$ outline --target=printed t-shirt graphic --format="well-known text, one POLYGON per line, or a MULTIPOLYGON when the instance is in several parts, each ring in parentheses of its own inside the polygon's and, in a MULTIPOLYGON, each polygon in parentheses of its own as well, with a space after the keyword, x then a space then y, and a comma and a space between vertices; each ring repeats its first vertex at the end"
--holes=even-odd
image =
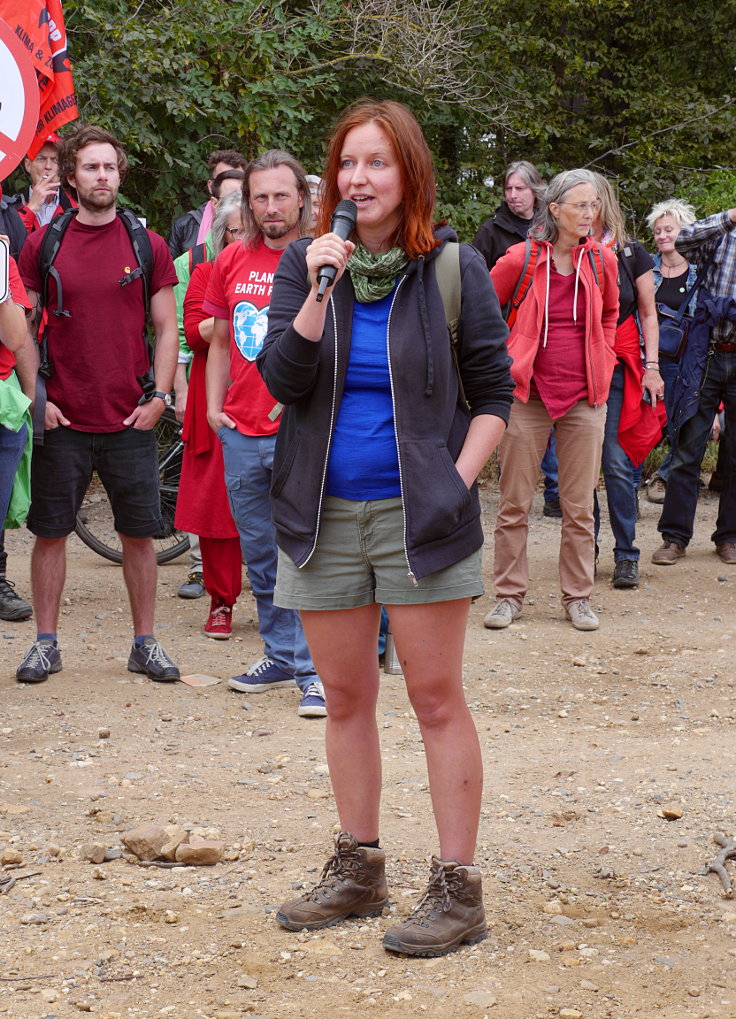
POLYGON ((283 251, 270 248, 261 242, 256 248, 245 247, 242 243, 231 244, 223 250, 215 262, 203 305, 204 310, 215 317, 228 320, 230 328, 230 384, 222 410, 236 422, 237 430, 246 435, 268 435, 277 433, 279 421, 268 418, 276 402, 268 392, 254 361, 263 345, 267 329, 267 317, 274 275, 283 251))

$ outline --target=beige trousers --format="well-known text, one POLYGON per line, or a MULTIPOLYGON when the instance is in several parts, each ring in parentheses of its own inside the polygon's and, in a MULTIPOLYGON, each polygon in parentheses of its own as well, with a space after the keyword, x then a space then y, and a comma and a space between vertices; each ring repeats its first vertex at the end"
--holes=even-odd
POLYGON ((493 579, 498 599, 507 599, 520 609, 529 586, 529 569, 527 555, 528 519, 551 426, 554 423, 559 473, 558 479, 562 521, 559 563, 559 572, 563 606, 591 595, 594 580, 595 548, 593 506, 593 494, 599 478, 606 406, 592 407, 585 401, 577 402, 562 418, 552 421, 542 401, 531 399, 527 404, 514 400, 508 426, 498 450, 501 465, 500 502, 494 537, 494 562, 493 579))

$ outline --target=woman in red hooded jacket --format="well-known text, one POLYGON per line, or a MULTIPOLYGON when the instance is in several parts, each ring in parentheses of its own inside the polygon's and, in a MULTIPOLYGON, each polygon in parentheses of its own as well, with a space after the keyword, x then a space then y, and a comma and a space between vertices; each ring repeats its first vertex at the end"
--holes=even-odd
MULTIPOLYGON (((532 275, 512 326, 508 344, 516 386, 509 425, 498 450, 501 465, 500 502, 495 532, 494 579, 497 603, 483 620, 489 629, 506 628, 521 612, 529 581, 527 550, 528 517, 550 428, 554 424, 557 447, 562 528, 559 565, 562 602, 567 617, 577 630, 594 630, 600 625, 589 603, 594 577, 594 546, 593 493, 599 474, 608 393, 615 360, 613 349, 618 311, 617 267, 614 255, 588 236, 600 203, 594 175, 583 168, 559 173, 547 188, 529 253, 532 275)), ((490 273, 501 305, 510 302, 525 271, 527 244, 512 246, 490 273)))

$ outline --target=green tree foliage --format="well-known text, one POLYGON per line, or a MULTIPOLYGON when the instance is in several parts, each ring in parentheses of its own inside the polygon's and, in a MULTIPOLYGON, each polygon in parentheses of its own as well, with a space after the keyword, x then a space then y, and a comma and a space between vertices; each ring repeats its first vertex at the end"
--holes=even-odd
POLYGON ((732 154, 736 112, 734 87, 736 0, 501 0, 86 0, 65 0, 64 7, 81 115, 116 132, 127 146, 133 166, 125 187, 126 197, 164 232, 174 215, 204 200, 205 156, 215 148, 234 147, 251 156, 267 147, 285 146, 313 172, 320 168, 331 123, 345 104, 365 94, 403 100, 418 114, 436 158, 441 212, 466 240, 501 197, 500 175, 511 159, 531 158, 546 177, 571 166, 588 165, 612 177, 636 231, 652 202, 674 194, 691 200, 703 214, 736 202, 736 162, 732 154))

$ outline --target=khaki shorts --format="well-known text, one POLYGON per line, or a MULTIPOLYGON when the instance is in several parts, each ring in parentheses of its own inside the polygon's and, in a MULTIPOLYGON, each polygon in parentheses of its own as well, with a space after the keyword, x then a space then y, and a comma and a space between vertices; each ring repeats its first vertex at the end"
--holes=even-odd
POLYGON ((306 610, 332 610, 361 607, 370 604, 420 604, 480 596, 483 592, 480 550, 457 563, 421 579, 416 584, 411 580, 403 543, 403 512, 401 498, 359 502, 329 496, 324 498, 317 548, 306 565, 299 569, 280 548, 274 602, 279 607, 306 610))

